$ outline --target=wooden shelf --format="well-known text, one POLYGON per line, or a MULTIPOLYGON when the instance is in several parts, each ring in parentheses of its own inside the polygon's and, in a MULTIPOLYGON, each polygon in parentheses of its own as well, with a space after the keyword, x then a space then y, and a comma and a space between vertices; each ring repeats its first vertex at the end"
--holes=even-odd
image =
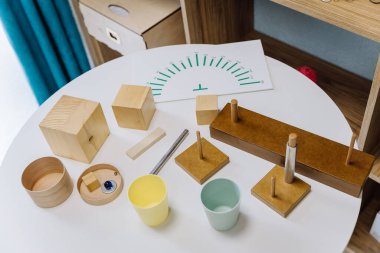
POLYGON ((337 1, 323 2, 320 0, 272 0, 272 1, 305 14, 342 28, 378 42, 380 42, 380 5, 371 3, 369 0, 361 0, 347 1, 343 0, 337 1))

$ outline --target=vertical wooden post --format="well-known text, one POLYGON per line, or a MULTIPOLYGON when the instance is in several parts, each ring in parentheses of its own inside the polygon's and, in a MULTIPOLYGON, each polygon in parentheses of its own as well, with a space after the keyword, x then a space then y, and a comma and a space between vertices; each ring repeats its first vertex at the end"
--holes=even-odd
POLYGON ((232 99, 231 102, 231 120, 234 124, 235 123, 238 121, 238 103, 236 99, 232 99))
POLYGON ((275 192, 276 178, 277 177, 273 176, 271 178, 271 197, 275 198, 274 197, 276 196, 275 192))
POLYGON ((196 131, 197 139, 197 146, 199 155, 199 159, 203 159, 204 158, 203 155, 202 144, 201 142, 200 131, 196 131))
POLYGON ((292 148, 296 147, 297 139, 297 134, 293 133, 292 132, 289 136, 288 143, 289 147, 293 147, 292 148))
POLYGON ((350 144, 348 152, 345 163, 345 164, 347 167, 350 163, 350 161, 353 149, 354 144, 357 137, 356 133, 353 133, 350 144))

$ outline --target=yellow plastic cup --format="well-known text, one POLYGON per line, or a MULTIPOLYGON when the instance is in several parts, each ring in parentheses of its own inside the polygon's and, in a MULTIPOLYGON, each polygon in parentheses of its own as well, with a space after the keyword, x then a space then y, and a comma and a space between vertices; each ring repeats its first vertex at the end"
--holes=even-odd
POLYGON ((130 201, 133 205, 135 209, 144 223, 150 226, 157 226, 164 222, 168 215, 168 205, 167 192, 165 183, 158 175, 149 174, 140 177, 133 181, 129 187, 128 192, 128 197, 130 201))

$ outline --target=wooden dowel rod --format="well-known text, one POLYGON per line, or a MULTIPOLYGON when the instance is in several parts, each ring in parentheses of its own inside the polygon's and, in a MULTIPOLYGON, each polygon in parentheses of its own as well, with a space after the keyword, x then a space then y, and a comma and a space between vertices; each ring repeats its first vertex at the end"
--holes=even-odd
POLYGON ((292 132, 289 136, 288 144, 290 148, 291 146, 292 148, 296 147, 297 143, 297 134, 293 133, 292 132))
POLYGON ((203 159, 203 153, 201 140, 200 131, 196 131, 197 139, 197 146, 200 160, 201 159, 203 159))
POLYGON ((236 99, 232 99, 231 102, 231 118, 232 122, 236 123, 238 120, 238 103, 236 99))
POLYGON ((357 137, 356 133, 353 133, 350 144, 346 159, 345 164, 347 166, 349 165, 351 161, 351 157, 353 149, 354 144, 357 137))
POLYGON ((276 196, 275 193, 276 177, 275 176, 272 176, 271 181, 271 197, 275 198, 274 197, 276 196))

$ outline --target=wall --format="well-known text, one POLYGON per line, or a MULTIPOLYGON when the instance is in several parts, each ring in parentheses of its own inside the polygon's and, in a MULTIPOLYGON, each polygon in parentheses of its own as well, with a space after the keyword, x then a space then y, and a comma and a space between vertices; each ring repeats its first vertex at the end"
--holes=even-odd
POLYGON ((302 50, 368 79, 373 79, 375 69, 380 50, 380 43, 367 39, 342 29, 297 12, 267 0, 256 0, 254 10, 254 20, 255 30, 263 33, 302 50))

